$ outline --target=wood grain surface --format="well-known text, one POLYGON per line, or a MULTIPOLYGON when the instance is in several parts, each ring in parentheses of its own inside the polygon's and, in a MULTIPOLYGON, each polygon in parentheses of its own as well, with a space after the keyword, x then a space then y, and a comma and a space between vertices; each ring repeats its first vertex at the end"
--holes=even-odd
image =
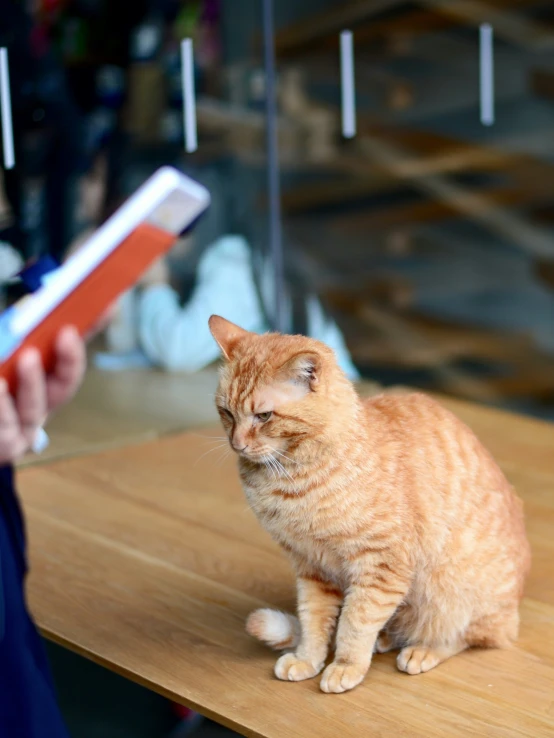
POLYGON ((23 470, 19 479, 28 518, 31 552, 30 603, 43 632, 52 639, 160 693, 192 707, 247 736, 278 738, 286 736, 399 736, 432 738, 442 736, 547 737, 554 733, 554 425, 456 401, 446 401, 489 446, 524 499, 534 559, 522 609, 523 623, 519 645, 508 651, 469 651, 426 674, 412 677, 396 671, 393 654, 377 655, 364 684, 353 692, 337 696, 320 693, 317 680, 300 683, 280 683, 271 675, 275 656, 244 634, 244 620, 251 609, 264 603, 291 609, 294 601, 293 577, 287 562, 248 509, 236 475, 234 460, 213 436, 222 436, 220 428, 175 436, 23 470))
POLYGON ((214 424, 218 419, 213 400, 217 382, 217 369, 211 368, 191 374, 169 373, 151 370, 127 370, 119 372, 101 371, 91 367, 87 372, 83 386, 77 396, 49 420, 46 429, 50 438, 50 446, 40 455, 29 454, 20 462, 21 467, 49 462, 56 459, 80 455, 123 445, 155 439, 164 434, 214 424))

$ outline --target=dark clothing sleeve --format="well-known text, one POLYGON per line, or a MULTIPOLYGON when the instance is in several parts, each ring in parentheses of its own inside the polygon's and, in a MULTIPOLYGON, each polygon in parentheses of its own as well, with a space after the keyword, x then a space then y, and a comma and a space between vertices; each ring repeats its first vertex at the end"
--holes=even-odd
POLYGON ((24 587, 27 567, 26 560, 24 523, 14 487, 13 468, 0 466, 0 737, 5 738, 69 738, 57 705, 56 698, 43 644, 35 626, 27 610, 24 587))

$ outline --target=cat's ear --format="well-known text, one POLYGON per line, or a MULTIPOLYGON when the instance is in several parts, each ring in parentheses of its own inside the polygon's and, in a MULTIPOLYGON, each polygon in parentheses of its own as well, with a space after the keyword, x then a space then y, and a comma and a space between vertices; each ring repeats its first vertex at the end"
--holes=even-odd
POLYGON ((322 364, 320 356, 315 352, 300 352, 289 359, 282 365, 278 372, 279 379, 292 382, 310 391, 315 391, 320 379, 322 364))
POLYGON ((229 321, 217 315, 212 315, 209 320, 209 327, 212 335, 224 355, 225 359, 230 360, 238 342, 249 333, 243 329, 229 321))

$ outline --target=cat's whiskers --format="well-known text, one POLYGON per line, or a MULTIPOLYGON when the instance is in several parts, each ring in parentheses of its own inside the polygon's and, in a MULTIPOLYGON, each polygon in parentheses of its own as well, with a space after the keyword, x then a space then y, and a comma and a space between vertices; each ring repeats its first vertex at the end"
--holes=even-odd
POLYGON ((265 471, 269 470, 268 469, 268 466, 263 459, 262 459, 260 463, 265 467, 265 471))
POLYGON ((264 457, 271 466, 273 468, 275 468, 274 459, 273 455, 271 453, 267 453, 264 457))
POLYGON ((226 461, 231 453, 231 449, 227 444, 227 448, 216 463, 216 466, 219 467, 223 464, 224 461, 226 461))
POLYGON ((290 482, 294 483, 294 479, 292 477, 280 461, 273 456, 273 452, 262 457, 261 460, 264 465, 266 469, 271 470, 274 481, 276 481, 283 476, 287 477, 290 482))
POLYGON ((268 456, 267 458, 269 463, 274 471, 275 476, 275 480, 278 481, 281 475, 280 476, 280 471, 276 461, 273 456, 268 456))
POLYGON ((193 436, 206 442, 210 442, 214 440, 219 441, 228 441, 228 437, 226 436, 207 436, 203 434, 199 433, 192 433, 193 436))
POLYGON ((227 440, 223 443, 221 443, 209 449, 198 457, 194 463, 193 466, 195 466, 206 456, 211 453, 215 451, 221 450, 228 446, 228 444, 227 440))
POLYGON ((275 479, 275 474, 269 462, 269 458, 262 457, 261 461, 266 469, 266 471, 270 472, 271 470, 273 478, 275 479))
POLYGON ((290 474, 279 460, 274 458, 273 460, 278 470, 283 472, 283 473, 294 485, 294 480, 290 474))
POLYGON ((277 450, 275 448, 274 453, 275 453, 284 458, 288 461, 299 466, 303 463, 299 461, 295 459, 294 459, 285 453, 277 450))

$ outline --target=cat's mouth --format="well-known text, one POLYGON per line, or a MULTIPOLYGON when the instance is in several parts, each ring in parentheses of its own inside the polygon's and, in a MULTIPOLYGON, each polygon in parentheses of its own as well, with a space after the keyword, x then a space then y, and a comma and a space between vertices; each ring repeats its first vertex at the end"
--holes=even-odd
POLYGON ((241 449, 239 450, 235 449, 235 451, 239 457, 244 459, 252 463, 262 466, 271 464, 274 457, 273 453, 267 450, 259 451, 247 449, 241 449))
POLYGON ((241 450, 243 451, 237 451, 238 456, 254 463, 262 464, 267 455, 259 452, 249 451, 241 450))

